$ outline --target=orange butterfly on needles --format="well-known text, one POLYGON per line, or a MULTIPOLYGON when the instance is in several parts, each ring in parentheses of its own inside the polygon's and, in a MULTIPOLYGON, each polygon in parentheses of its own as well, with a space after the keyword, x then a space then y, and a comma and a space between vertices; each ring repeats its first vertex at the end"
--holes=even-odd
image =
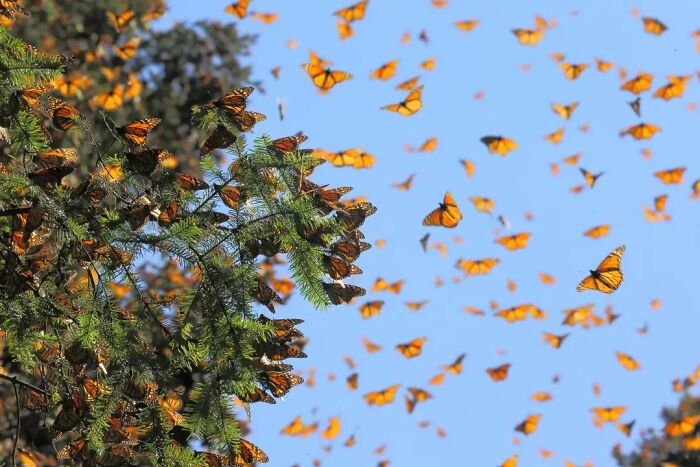
POLYGON ((462 214, 450 192, 446 192, 443 199, 438 208, 430 212, 423 220, 422 225, 427 226, 439 226, 448 228, 452 228, 456 227, 462 218, 462 214))
POLYGON ((623 280, 623 274, 621 270, 621 263, 622 255, 626 249, 624 245, 617 248, 604 259, 595 270, 590 270, 590 275, 583 279, 577 287, 577 291, 596 290, 605 293, 611 293, 618 289, 623 280))
POLYGON ((419 86, 411 90, 404 100, 396 104, 392 104, 382 107, 381 110, 386 110, 398 113, 403 116, 409 116, 413 115, 421 109, 423 105, 422 100, 422 94, 423 86, 419 86))

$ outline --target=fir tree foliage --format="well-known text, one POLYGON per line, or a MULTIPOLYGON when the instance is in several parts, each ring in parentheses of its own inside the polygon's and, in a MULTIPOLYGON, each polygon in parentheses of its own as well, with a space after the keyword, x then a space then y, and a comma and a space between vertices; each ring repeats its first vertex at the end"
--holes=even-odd
POLYGON ((302 382, 286 359, 305 357, 301 320, 268 318, 261 308, 273 313, 283 299, 268 283, 271 263, 286 258, 292 279, 305 299, 317 308, 351 300, 365 291, 340 280, 359 271, 352 263, 368 246, 357 229, 375 209, 368 203, 348 204, 338 199, 347 191, 324 188, 308 179, 322 160, 297 146, 306 139, 300 135, 274 140, 264 135, 249 142, 243 133, 265 117, 244 109, 252 88, 235 89, 217 101, 198 103, 192 114, 192 125, 208 136, 204 146, 228 151, 232 164, 222 169, 209 154, 201 158, 201 176, 186 175, 164 164, 169 152, 148 145, 148 136, 161 130, 155 121, 118 122, 83 106, 67 107, 42 84, 59 76, 62 60, 28 47, 0 27, 0 121, 6 130, 8 161, 0 169, 0 327, 9 361, 4 360, 0 381, 13 387, 20 416, 8 429, 13 445, 7 452, 7 462, 60 462, 67 458, 80 465, 242 465, 269 460, 262 450, 243 438, 246 429, 235 400, 249 412, 252 402, 274 402, 302 382), (163 274, 188 285, 174 293, 162 292, 148 273, 148 264, 155 256, 167 259, 163 274), (56 145, 45 128, 68 130, 78 151, 56 145), (18 423, 36 415, 30 433, 18 423), (193 439, 208 452, 194 452, 190 446, 193 439), (236 108, 221 104, 225 99, 239 103, 236 108))

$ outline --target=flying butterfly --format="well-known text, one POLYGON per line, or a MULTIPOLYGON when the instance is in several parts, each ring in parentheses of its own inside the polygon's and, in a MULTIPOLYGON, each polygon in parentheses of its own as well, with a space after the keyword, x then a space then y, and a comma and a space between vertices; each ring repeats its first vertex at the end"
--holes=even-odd
POLYGON ((611 226, 612 225, 606 224, 602 225, 596 226, 585 231, 583 235, 592 238, 596 239, 602 237, 607 236, 610 230, 611 226))
POLYGON ((524 232, 508 236, 497 238, 494 242, 499 244, 505 247, 510 251, 526 248, 528 244, 528 241, 532 233, 524 232))
POLYGON ((363 398, 368 405, 375 405, 379 406, 387 404, 393 402, 397 391, 401 385, 399 384, 395 384, 385 389, 377 391, 373 391, 365 394, 363 398))
POLYGON ((541 418, 541 414, 537 414, 533 415, 529 415, 525 420, 520 423, 515 427, 515 431, 518 431, 522 433, 527 436, 533 433, 537 430, 538 424, 541 418))
POLYGON ((147 119, 137 120, 121 127, 115 129, 118 135, 125 139, 132 144, 139 146, 143 145, 147 141, 150 131, 162 121, 158 118, 149 118, 147 119))
POLYGON ((577 287, 577 291, 596 290, 605 293, 611 293, 618 289, 623 280, 623 274, 620 268, 622 256, 625 250, 624 245, 617 248, 604 259, 595 270, 590 270, 590 275, 583 279, 577 287))
POLYGON ((574 112, 578 106, 578 101, 568 105, 564 105, 556 103, 551 104, 552 110, 560 117, 565 120, 569 120, 574 112))
POLYGON ((653 138, 654 134, 662 130, 661 128, 653 124, 639 123, 639 124, 630 126, 626 129, 621 131, 619 135, 622 137, 628 135, 632 136, 634 139, 638 140, 649 139, 653 138))
POLYGON ((393 60, 384 64, 378 68, 373 71, 370 75, 370 79, 377 79, 385 81, 396 75, 396 70, 399 60, 393 60))
POLYGON ((406 359, 413 358, 419 356, 422 352, 422 348, 424 344, 427 340, 427 337, 421 337, 411 340, 410 342, 403 344, 399 344, 395 346, 395 349, 401 353, 406 359))
POLYGON ((488 152, 494 154, 498 154, 502 156, 506 156, 510 152, 518 148, 518 143, 514 140, 501 136, 483 136, 480 140, 487 148, 488 152))
POLYGON ((318 65, 312 64, 306 64, 304 67, 315 86, 323 93, 327 92, 337 84, 353 78, 351 74, 343 71, 333 70, 329 68, 324 68, 318 65))
POLYGON ((443 369, 454 375, 460 375, 463 369, 463 361, 466 355, 463 353, 458 356, 452 364, 442 366, 443 369))
POLYGON ((659 36, 665 32, 668 29, 666 25, 657 19, 649 17, 643 17, 642 19, 645 31, 653 35, 659 36))
POLYGON ((224 11, 231 14, 235 16, 239 19, 242 19, 246 17, 248 12, 248 7, 251 0, 239 0, 238 2, 232 3, 226 7, 224 11))
POLYGON ((471 20, 465 20, 453 22, 453 25, 462 31, 467 32, 472 30, 479 24, 479 20, 475 19, 471 20))
POLYGON ((411 90, 404 100, 396 104, 392 104, 382 107, 381 110, 386 110, 398 113, 403 116, 411 116, 420 110, 423 104, 421 99, 423 86, 418 86, 411 90))
POLYGON ((671 184, 683 184, 683 176, 686 170, 684 166, 671 169, 654 172, 654 176, 656 177, 666 185, 671 184))
POLYGON ((593 188, 597 181, 599 177, 603 176, 603 172, 597 173, 599 174, 594 174, 582 168, 579 168, 580 171, 584 178, 587 185, 591 188, 593 188))
POLYGON ((467 260, 461 259, 457 261, 456 267, 463 270, 467 275, 485 275, 489 273, 493 267, 500 263, 500 260, 495 258, 483 258, 485 259, 471 260, 467 260))
POLYGON ((518 29, 512 29, 511 31, 516 37, 518 41, 521 45, 525 45, 534 46, 544 37, 544 32, 540 29, 534 29, 530 30, 517 28, 518 29))
POLYGON ((446 192, 443 199, 438 208, 430 212, 423 220, 422 225, 427 226, 439 226, 448 228, 452 228, 456 227, 462 218, 462 214, 450 192, 446 192))
POLYGON ((571 64, 564 62, 560 62, 559 65, 560 69, 564 72, 565 77, 570 80, 574 80, 578 78, 578 77, 590 66, 584 63, 578 64, 571 64))
POLYGON ((648 73, 640 73, 635 77, 623 83, 620 89, 625 90, 637 95, 641 93, 650 89, 653 79, 653 75, 648 73))
POLYGON ((360 20, 364 18, 366 13, 366 10, 369 0, 364 0, 345 8, 343 8, 333 13, 336 17, 337 16, 341 18, 348 23, 360 20))
POLYGON ((124 99, 124 85, 116 85, 111 90, 97 94, 93 97, 92 102, 96 106, 104 108, 107 111, 112 111, 122 106, 124 99))
POLYGON ((499 382, 505 380, 508 376, 509 370, 512 364, 507 363, 497 367, 487 368, 485 371, 494 382, 499 382))

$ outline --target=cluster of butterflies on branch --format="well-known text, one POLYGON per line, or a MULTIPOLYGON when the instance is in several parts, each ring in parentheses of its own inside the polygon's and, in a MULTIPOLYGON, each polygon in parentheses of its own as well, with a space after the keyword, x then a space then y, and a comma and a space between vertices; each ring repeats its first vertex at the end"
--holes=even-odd
MULTIPOLYGON (((682 98, 693 78, 692 74, 670 74, 662 84, 656 83, 654 75, 643 71, 631 76, 626 69, 611 61, 596 57, 589 63, 568 61, 564 53, 550 53, 549 57, 564 80, 574 82, 590 73, 617 73, 620 81, 619 90, 632 96, 627 103, 631 112, 639 118, 638 122, 615 130, 615 135, 645 143, 663 131, 661 125, 642 120, 642 107, 646 94, 656 101, 669 101, 682 98)), ((597 264, 594 258, 582 259, 581 268, 591 260, 589 273, 578 282, 566 286, 581 292, 588 291, 612 294, 622 286, 624 278, 621 265, 626 246, 620 245, 608 253, 601 251, 602 260, 597 264)), ((336 87, 348 86, 358 73, 336 69, 331 62, 309 49, 307 62, 299 65, 320 95, 327 95, 336 87)), ((384 388, 366 392, 362 396, 364 403, 374 406, 390 405, 402 391, 407 412, 412 413, 417 405, 434 397, 426 388, 393 384, 384 388)), ((408 75, 394 86, 405 96, 379 108, 405 117, 411 117, 423 109, 423 87, 420 76, 408 75)), ((610 305, 599 313, 593 303, 563 310, 562 326, 585 329, 609 325, 619 318, 610 305)), ((460 202, 449 191, 442 192, 436 208, 423 216, 422 226, 455 229, 464 218, 460 202)), ((335 167, 371 169, 378 160, 374 155, 360 147, 338 150, 315 149, 314 156, 328 161, 335 167)), ((550 164, 551 175, 557 176, 565 165, 577 168, 581 181, 570 188, 570 193, 577 194, 608 182, 603 173, 581 167, 582 153, 576 153, 550 164)), ((342 42, 355 36, 358 25, 371 11, 370 0, 363 0, 333 12, 342 42)), ((306 437, 319 430, 324 440, 333 440, 342 432, 340 416, 330 418, 325 429, 320 430, 318 421, 306 422, 298 415, 280 431, 283 435, 306 437)), ((595 406, 591 411, 593 423, 600 427, 610 423, 628 437, 636 421, 627 419, 627 406, 595 406)), ((536 46, 559 22, 555 19, 548 20, 538 15, 532 26, 511 29, 514 43, 527 47, 536 46)), ((492 301, 493 316, 510 323, 531 319, 545 319, 549 314, 534 304, 526 303, 505 308, 492 301)), ((515 137, 488 133, 479 139, 487 154, 504 157, 523 149, 515 137)), ((459 258, 454 267, 465 276, 487 275, 502 262, 499 257, 459 258)), ((670 195, 663 193, 653 197, 652 206, 641 209, 648 222, 668 222, 672 218, 665 208, 670 195)), ((537 233, 522 231, 496 237, 493 241, 509 252, 527 248, 529 240, 537 233)), ((699 419, 682 419, 666 425, 666 432, 690 437, 683 442, 700 448, 700 439, 692 436, 699 419)), ((652 175, 665 186, 684 185, 686 168, 678 166, 656 171, 652 175)), ((385 81, 397 77, 400 61, 392 58, 368 72, 367 79, 385 81)), ((640 17, 636 8, 632 13, 639 23, 640 30, 655 37, 662 37, 669 28, 658 18, 640 17)), ((398 353, 408 359, 419 356, 429 337, 422 336, 393 346, 398 353)), ((442 384, 448 374, 459 375, 462 371, 463 353, 453 363, 442 366, 441 372, 427 380, 430 385, 442 384)), ((385 301, 371 298, 357 306, 361 319, 370 319, 381 314, 385 301)), ((551 103, 551 111, 566 124, 581 106, 579 102, 551 103)), ((370 292, 400 294, 405 280, 390 281, 378 276, 370 292)), ((477 212, 492 214, 496 203, 493 198, 472 195, 468 200, 477 212)), ((526 436, 536 431, 543 414, 529 414, 514 430, 526 436)), ((499 382, 508 378, 512 363, 507 362, 483 370, 492 381, 499 382)), ((572 333, 544 332, 541 340, 555 349, 559 349, 572 333)), ((345 379, 348 390, 354 391, 359 388, 359 375, 352 357, 345 356, 350 373, 345 379)), ((617 351, 615 357, 620 366, 628 371, 637 371, 642 367, 632 355, 617 351)), ((227 6, 225 11, 239 19, 247 18, 250 0, 241 0, 227 6)), ((407 145, 405 151, 427 153, 435 151, 439 144, 438 137, 432 136, 417 146, 407 145)), ((610 235, 613 225, 599 223, 581 234, 595 240, 610 235)), ((430 232, 419 239, 423 250, 436 249, 446 256, 448 247, 440 241, 430 242, 430 232)), ((467 33, 480 27, 479 19, 467 19, 451 23, 457 30, 467 33)), ((554 145, 562 143, 568 129, 564 126, 543 136, 545 141, 554 145)), ((688 377, 674 381, 674 390, 681 392, 694 385, 699 376, 697 371, 688 377)), ((392 184, 392 189, 411 191, 416 173, 403 181, 392 184)), ((419 64, 420 71, 432 72, 439 62, 432 56, 419 64)), ((364 337, 361 342, 367 352, 374 353, 383 349, 381 345, 364 337)), ((473 160, 459 160, 469 179, 474 175, 476 168, 473 160)), ((700 178, 691 183, 689 199, 700 199, 700 178)), ((429 302, 425 300, 403 302, 410 311, 418 311, 429 302)), ((546 402, 553 397, 547 392, 539 392, 531 396, 533 402, 546 402)), ((542 271, 538 276, 544 285, 554 285, 557 279, 542 271)), ((516 467, 519 456, 515 455, 503 461, 502 467, 516 467)), ((464 312, 482 317, 486 311, 466 305, 464 312)), ((452 3, 447 0, 429 0, 435 8, 443 8, 452 3)), ((417 38, 426 44, 430 42, 428 31, 422 30, 417 38)), ((700 53, 700 29, 691 34, 700 53)), ((497 217, 505 229, 510 229, 510 221, 503 215, 497 217)), ((357 437, 353 434, 342 444, 347 447, 355 445, 357 437)), ((274 79, 280 79, 282 67, 278 66, 271 70, 274 79)), ((408 44, 413 38, 407 32, 400 39, 400 44, 408 44)), ((646 160, 652 157, 652 150, 645 148, 640 151, 646 160)), ((542 458, 554 457, 553 451, 541 449, 542 458)), ((650 303, 653 310, 663 306, 656 298, 650 303)), ((485 91, 479 91, 472 97, 477 101, 484 97, 485 91)), ((508 280, 508 290, 513 292, 518 285, 508 280)), ((577 128, 583 134, 589 130, 588 123, 577 128)), ((287 42, 288 47, 295 48, 298 41, 292 39, 287 42)), ((688 111, 696 111, 696 103, 687 103, 688 111)), ((438 275, 435 280, 436 287, 445 283, 438 275)), ((640 335, 647 332, 647 325, 636 330, 640 335)), ((387 241, 379 238, 375 246, 384 246, 387 241)), ((521 65, 521 71, 528 72, 531 65, 521 65)), ((600 394, 600 386, 594 385, 594 394, 600 394)), ((381 445, 374 454, 381 455, 384 450, 381 445)), ((526 213, 526 220, 532 220, 532 214, 526 213)), ((455 243, 461 243, 461 238, 455 236, 455 243)))

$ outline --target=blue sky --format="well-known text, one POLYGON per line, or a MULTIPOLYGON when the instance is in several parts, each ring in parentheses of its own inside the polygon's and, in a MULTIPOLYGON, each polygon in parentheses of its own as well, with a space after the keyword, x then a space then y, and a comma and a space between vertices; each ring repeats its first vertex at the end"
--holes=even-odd
POLYGON ((428 0, 409 2, 370 0, 365 20, 355 23, 356 36, 342 43, 336 34, 333 12, 352 3, 344 0, 253 1, 249 10, 280 13, 280 20, 269 25, 224 15, 225 1, 172 1, 165 22, 205 18, 240 23, 240 31, 260 35, 248 61, 268 92, 251 95, 249 107, 269 116, 255 131, 279 137, 302 130, 310 137, 307 146, 335 151, 359 146, 377 157, 377 164, 369 170, 325 167, 318 170, 314 181, 355 187, 352 195, 365 195, 380 209, 362 229, 370 241, 385 239, 388 245, 366 252, 357 263, 366 272, 355 282, 369 289, 377 276, 407 280, 401 295, 368 294, 367 299, 387 301, 379 317, 362 321, 356 304, 317 312, 297 297, 277 315, 305 318, 308 360, 294 362, 298 369, 317 368, 316 388, 297 388, 275 406, 254 406, 251 439, 270 455, 270 466, 311 465, 315 458, 330 466, 371 465, 388 458, 393 466, 442 465, 495 466, 517 452, 524 467, 592 462, 597 466, 613 465, 609 450, 619 441, 629 451, 641 427, 660 426, 660 407, 678 401, 670 382, 693 371, 699 359, 692 349, 700 319, 696 300, 700 238, 700 201, 689 200, 690 183, 700 177, 695 138, 700 118, 686 104, 698 101, 698 55, 691 33, 698 28, 699 3, 690 1, 518 1, 470 2, 451 0, 446 8, 435 9, 428 0), (665 84, 668 73, 694 75, 683 98, 667 102, 643 94, 642 119, 664 129, 648 142, 619 137, 617 132, 640 121, 625 104, 635 96, 620 89, 617 69, 601 74, 594 68, 594 56, 615 62, 633 76, 640 71, 654 74, 653 90, 665 84), (576 285, 607 253, 623 243, 628 247, 623 262, 625 282, 615 294, 576 293, 576 285), (309 48, 335 63, 333 67, 353 74, 355 78, 334 87, 327 96, 319 94, 299 65, 306 62, 309 48), (498 318, 469 316, 461 310, 466 304, 486 310, 493 299, 503 308, 531 302, 550 313, 547 319, 509 324, 498 318), (587 330, 560 326, 563 309, 594 303, 599 314, 609 304, 621 317, 613 325, 587 330), (424 87, 424 109, 408 119, 378 108, 401 100, 404 94, 393 86, 419 73, 424 87), (422 228, 421 219, 451 190, 465 218, 455 230, 422 228), (637 420, 633 436, 627 439, 610 424, 601 430, 592 426, 591 407, 627 405, 622 421, 637 420), (457 258, 499 257, 502 263, 489 275, 451 283, 457 258), (604 174, 593 189, 574 196, 568 189, 584 182, 577 168, 560 164, 561 174, 552 176, 548 164, 582 151, 581 167, 604 174), (536 47, 519 46, 510 29, 534 27, 535 13, 559 22, 536 47), (512 222, 510 233, 532 231, 529 248, 511 253, 493 242, 495 229, 508 233, 496 220, 501 213, 512 222), (520 148, 504 158, 487 153, 479 138, 499 133, 518 140, 520 148), (666 192, 672 222, 651 224, 643 218, 642 207, 666 192), (361 394, 398 383, 403 385, 394 405, 366 407, 361 394), (305 439, 278 436, 280 429, 299 414, 305 422, 319 421, 320 431, 305 439), (463 375, 450 376, 442 386, 428 386, 427 380, 463 351, 467 353, 463 375), (405 386, 425 387, 435 396, 408 416, 402 403, 405 386), (577 81, 567 81, 548 53, 565 53, 567 61, 592 65, 577 81), (537 432, 513 445, 514 426, 534 412, 543 414, 537 432), (407 361, 392 347, 422 335, 429 337, 421 356, 407 361), (319 435, 330 416, 341 416, 342 431, 328 454, 319 435), (659 38, 644 32, 640 18, 629 14, 635 6, 643 16, 659 17, 670 29, 659 38), (684 185, 663 186, 652 173, 679 166, 687 167, 684 185), (386 82, 367 79, 371 71, 391 59, 400 59, 397 76, 386 82), (361 388, 353 393, 345 389, 345 377, 350 373, 341 356, 348 354, 357 362, 361 388), (422 251, 417 240, 426 232, 449 247, 448 256, 422 251), (475 195, 495 198, 494 216, 476 212, 467 199, 475 195), (513 365, 508 380, 494 384, 483 370, 509 361, 513 365), (440 141, 435 153, 405 153, 404 144, 418 145, 433 135, 440 141), (550 103, 581 103, 567 123, 551 112, 550 103), (572 334, 558 351, 540 341, 543 331, 572 334), (621 369, 615 357, 616 350, 631 354, 642 366, 636 373, 621 369), (587 228, 612 223, 610 236, 595 240, 581 236, 587 228), (403 193, 388 186, 416 173, 413 189, 403 193), (567 128, 562 144, 552 145, 542 137, 563 126, 567 128), (472 32, 460 32, 452 22, 476 18, 481 22, 472 32), (385 347, 371 356, 361 346, 362 335, 385 347), (407 300, 429 300, 422 310, 411 314, 402 303, 407 300), (473 179, 466 178, 459 159, 471 159, 477 168, 473 179), (553 401, 537 404, 528 398, 537 391, 551 391, 553 401), (558 278, 555 286, 543 286, 536 275, 542 270, 558 278), (438 60, 433 72, 420 71, 417 64, 432 56, 438 60), (286 120, 277 120, 277 98, 286 100, 286 120), (541 447, 554 451, 554 458, 543 461, 537 453, 541 447), (354 448, 341 446, 353 432, 358 440, 354 448), (424 28, 431 38, 427 46, 416 38, 424 28), (663 299, 662 309, 650 311, 650 300, 663 299), (518 282, 515 294, 505 288, 508 278, 518 282), (272 79, 270 68, 281 66, 280 80, 272 79), (411 31, 411 43, 400 45, 400 36, 411 31), (447 283, 438 289, 432 283, 437 274, 447 283), (387 452, 377 457, 371 452, 384 443, 387 452), (641 156, 643 147, 654 151, 650 161, 641 156), (437 425, 448 432, 444 440, 434 433, 437 425), (592 394, 593 382, 602 386, 600 397, 592 394), (285 46, 288 39, 298 39, 296 50, 285 46), (634 330, 648 322, 647 336, 634 330), (420 420, 432 422, 427 430, 417 427, 420 420), (587 134, 576 129, 586 122, 591 126, 587 134), (471 98, 480 89, 486 93, 480 101, 471 98), (528 210, 535 218, 528 223, 522 215, 528 210), (336 382, 326 380, 328 371, 337 374, 336 382), (531 64, 530 72, 521 72, 521 64, 531 64), (464 238, 461 244, 451 242, 454 235, 464 238))

